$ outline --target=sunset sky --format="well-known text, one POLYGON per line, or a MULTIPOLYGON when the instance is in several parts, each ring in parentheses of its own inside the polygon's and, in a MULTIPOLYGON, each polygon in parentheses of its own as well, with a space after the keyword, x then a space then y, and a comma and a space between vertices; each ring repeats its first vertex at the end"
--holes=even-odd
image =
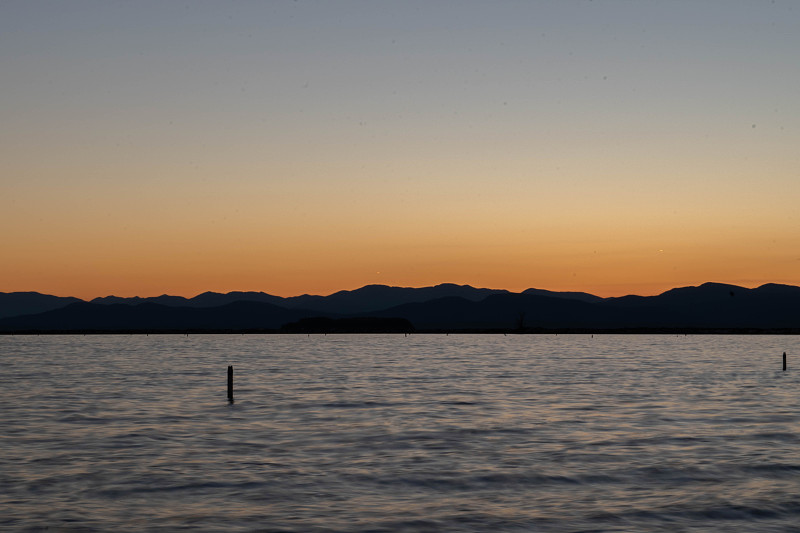
POLYGON ((604 296, 659 293, 668 288, 714 281, 754 286, 769 282, 800 284, 800 4, 794 0, 758 1, 224 1, 2 0, 0 8, 0 289, 82 297, 172 294, 190 296, 206 291, 258 290, 277 295, 325 294, 373 283, 419 287, 445 282, 509 289, 581 290, 604 296))

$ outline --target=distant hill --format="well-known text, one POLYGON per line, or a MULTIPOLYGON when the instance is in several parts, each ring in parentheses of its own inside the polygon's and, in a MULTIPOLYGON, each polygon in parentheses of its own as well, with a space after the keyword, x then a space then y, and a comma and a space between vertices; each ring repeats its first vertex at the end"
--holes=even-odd
POLYGON ((407 319, 418 329, 452 330, 483 329, 523 330, 529 328, 613 328, 624 324, 628 326, 640 326, 636 314, 614 309, 605 309, 596 304, 566 298, 511 293, 492 295, 479 302, 472 302, 459 298, 444 298, 426 302, 404 305, 387 309, 372 315, 386 317, 393 316, 407 319))
POLYGON ((571 298, 544 296, 529 293, 492 295, 478 302, 449 298, 389 308, 373 315, 401 317, 411 321, 417 329, 519 329, 543 328, 549 329, 698 328, 800 328, 800 287, 771 285, 751 289, 730 285, 709 283, 696 287, 687 287, 671 290, 657 296, 612 298, 587 301, 571 298))
POLYGON ((531 288, 530 288, 522 292, 522 294, 553 297, 560 298, 577 300, 587 302, 601 302, 604 298, 587 293, 581 292, 560 292, 531 288))
POLYGON ((15 292, 13 293, 0 293, 0 318, 21 315, 39 313, 66 306, 72 303, 83 301, 72 297, 60 297, 42 294, 35 292, 15 292))
POLYGON ((138 305, 142 303, 154 303, 167 306, 178 307, 215 307, 241 301, 247 301, 267 303, 275 305, 282 305, 285 299, 281 297, 271 295, 261 292, 247 292, 235 291, 227 293, 206 292, 192 298, 188 298, 177 296, 164 295, 153 297, 121 297, 111 296, 95 298, 90 303, 107 304, 115 304, 138 305))
POLYGON ((648 323, 673 327, 768 328, 800 328, 800 287, 784 285, 769 284, 753 289, 718 283, 706 283, 696 287, 684 287, 669 290, 659 295, 646 297, 632 296, 605 299, 601 305, 606 308, 633 311, 640 314, 648 323))
MULTIPOLYGON (((290 309, 312 309, 321 313, 354 314, 375 311, 410 302, 421 302, 448 296, 457 296, 473 301, 478 301, 489 295, 509 292, 504 290, 474 288, 467 285, 441 284, 436 286, 417 288, 395 287, 380 285, 368 285, 358 289, 340 291, 327 296, 304 295, 286 298, 272 295, 262 292, 244 292, 238 291, 227 293, 206 292, 192 298, 167 295, 152 297, 124 297, 110 296, 94 298, 89 303, 107 305, 139 305, 145 303, 151 303, 173 307, 215 307, 241 301, 262 302, 290 309)), ((8 305, 3 305, 0 299, 0 309, 5 311, 0 317, 15 316, 40 312, 66 306, 71 303, 84 301, 76 298, 61 298, 33 293, 9 293, 8 305), (39 303, 38 297, 45 297, 54 300, 49 306, 42 307, 39 303)))
POLYGON ((276 329, 287 323, 311 316, 313 312, 301 310, 292 310, 260 302, 239 301, 220 306, 203 308, 183 307, 173 307, 147 302, 138 305, 120 304, 100 304, 83 302, 73 303, 61 308, 38 314, 4 318, 0 320, 0 330, 39 330, 43 331, 64 330, 142 331, 151 330, 230 330, 255 329, 276 329))
POLYGON ((435 286, 419 288, 393 287, 384 285, 370 285, 354 290, 337 292, 328 296, 318 296, 304 295, 285 299, 284 305, 291 308, 299 307, 324 312, 345 314, 368 313, 408 303, 423 302, 446 297, 458 297, 470 301, 479 301, 492 294, 509 293, 503 290, 474 288, 468 285, 440 284, 435 286))
POLYGON ((128 298, 106 297, 87 302, 32 293, 0 293, 0 302, 4 315, 0 320, 0 331, 157 330, 239 330, 252 329, 294 331, 371 331, 480 330, 531 331, 542 329, 576 329, 609 330, 639 328, 659 329, 727 328, 800 329, 800 286, 769 284, 753 289, 718 283, 706 283, 700 286, 675 288, 656 296, 628 296, 613 298, 601 298, 590 294, 529 289, 521 293, 450 284, 419 288, 408 288, 371 285, 326 296, 307 295, 283 298, 260 292, 204 293, 191 299, 166 295, 150 298, 128 298))

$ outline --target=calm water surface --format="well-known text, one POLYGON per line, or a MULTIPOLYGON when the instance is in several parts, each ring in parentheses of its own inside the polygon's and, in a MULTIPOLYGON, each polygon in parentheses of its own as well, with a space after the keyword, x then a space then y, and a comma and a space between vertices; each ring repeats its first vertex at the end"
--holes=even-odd
POLYGON ((167 531, 364 532, 489 531, 552 532, 681 531, 800 531, 800 338, 791 336, 439 335, 173 336, 0 336, 0 529, 11 531, 167 531), (235 367, 236 402, 226 400, 226 367, 235 367), (781 371, 781 354, 789 353, 789 371, 781 371))

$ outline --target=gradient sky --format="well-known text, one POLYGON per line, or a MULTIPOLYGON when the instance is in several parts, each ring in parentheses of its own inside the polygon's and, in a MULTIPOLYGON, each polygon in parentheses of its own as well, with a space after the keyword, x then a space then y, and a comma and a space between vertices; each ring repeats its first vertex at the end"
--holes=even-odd
POLYGON ((600 295, 654 294, 672 287, 715 281, 755 286, 768 282, 800 284, 800 9, 796 0, 756 1, 246 1, 4 1, 0 3, 0 292, 32 290, 81 297, 172 294, 191 296, 203 291, 260 290, 278 295, 323 294, 373 283, 413 286, 450 282, 509 289, 583 290, 600 295))

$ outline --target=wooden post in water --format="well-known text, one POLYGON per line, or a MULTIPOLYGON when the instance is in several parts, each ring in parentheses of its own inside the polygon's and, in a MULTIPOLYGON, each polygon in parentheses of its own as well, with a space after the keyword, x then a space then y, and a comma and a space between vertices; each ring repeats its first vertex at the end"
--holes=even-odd
POLYGON ((233 403, 234 399, 233 392, 233 366, 228 366, 227 375, 227 392, 229 403, 233 403))
POLYGON ((783 371, 786 371, 787 369, 787 359, 786 352, 784 352, 783 355, 783 371))

